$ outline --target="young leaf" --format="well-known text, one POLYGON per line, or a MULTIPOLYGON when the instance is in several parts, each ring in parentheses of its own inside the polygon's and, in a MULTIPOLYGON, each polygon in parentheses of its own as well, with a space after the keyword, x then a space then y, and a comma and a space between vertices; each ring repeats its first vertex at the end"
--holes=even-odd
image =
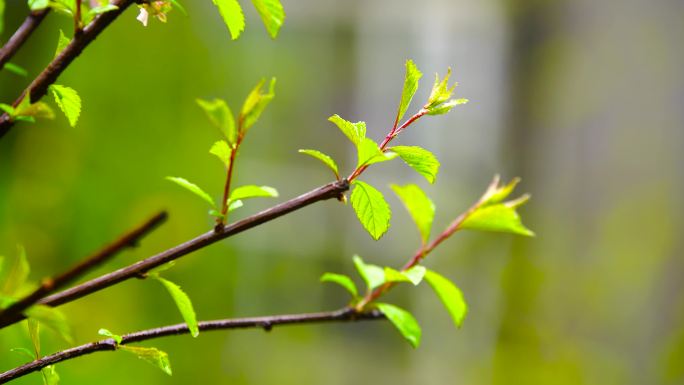
POLYGON ((69 344, 73 343, 72 333, 65 316, 62 312, 55 308, 44 305, 34 305, 25 311, 24 314, 30 319, 36 320, 46 327, 52 330, 69 344))
POLYGON ((23 68, 18 65, 11 63, 7 62, 9 63, 5 63, 4 68, 13 73, 20 76, 24 77, 28 76, 28 72, 23 68))
POLYGON ((0 103, 0 110, 1 110, 6 113, 11 117, 14 118, 16 115, 16 109, 11 105, 4 103, 0 103))
POLYGON ((32 360, 38 359, 37 358, 34 353, 29 350, 29 349, 21 347, 17 347, 19 348, 11 348, 10 351, 21 355, 25 355, 32 360))
POLYGON ((387 161, 396 158, 397 154, 392 152, 384 153, 379 147, 376 142, 371 139, 367 138, 363 138, 357 147, 358 160, 357 164, 357 168, 368 165, 381 162, 387 161))
POLYGON ((103 328, 98 329, 98 334, 107 337, 112 338, 117 344, 117 345, 121 343, 123 339, 120 335, 117 335, 113 333, 107 329, 103 328))
POLYGON ((512 179, 508 184, 504 186, 500 186, 499 183, 500 179, 499 175, 495 175, 494 179, 482 199, 483 205, 487 205, 501 202, 508 197, 519 183, 521 179, 517 177, 512 179))
POLYGON ((231 192, 230 196, 229 201, 233 202, 239 200, 260 197, 278 197, 278 193, 276 189, 268 186, 246 185, 237 188, 231 192))
POLYGON ((385 282, 394 282, 392 283, 401 282, 411 282, 408 277, 407 277, 401 272, 389 267, 385 267, 384 270, 384 277, 385 282))
POLYGON ((407 311, 391 304, 383 303, 376 303, 378 308, 395 327, 408 342, 415 348, 419 347, 421 336, 421 329, 416 319, 407 311))
POLYGON ((342 118, 338 114, 331 116, 328 120, 333 123, 358 147, 366 136, 366 125, 363 121, 352 123, 342 118))
POLYGON ((224 100, 223 100, 217 98, 210 101, 201 99, 196 99, 196 103, 203 109, 207 117, 212 124, 219 129, 231 145, 232 148, 236 142, 237 134, 234 117, 230 109, 224 100))
POLYGON ((150 276, 160 282, 167 290, 173 299, 188 327, 193 337, 197 337, 199 335, 199 331, 197 317, 191 301, 188 295, 176 284, 159 276, 158 273, 150 276))
POLYGON ((523 225, 520 217, 516 211, 517 207, 523 204, 528 200, 529 196, 525 195, 517 200, 507 202, 488 205, 481 207, 468 216, 463 222, 460 227, 463 229, 468 229, 485 231, 506 232, 526 236, 535 236, 534 232, 527 228, 523 225))
POLYGON ((425 274, 426 270, 423 266, 417 265, 405 271, 398 271, 389 267, 385 267, 384 271, 385 277, 385 282, 410 282, 415 286, 419 284, 422 280, 425 274))
POLYGON ((60 29, 59 34, 60 32, 60 35, 58 39, 58 43, 56 49, 54 57, 57 57, 70 43, 70 39, 66 37, 62 30, 60 29))
POLYGON ((467 305, 459 288, 446 278, 435 272, 428 269, 425 274, 425 279, 435 292, 442 302, 452 318, 456 326, 460 327, 467 313, 467 305))
POLYGON ((413 219, 417 226, 421 236, 422 242, 425 243, 429 240, 431 229, 435 213, 435 207, 433 203, 427 196, 420 187, 414 184, 408 184, 404 186, 392 185, 390 186, 400 199, 413 219))
POLYGON ((183 178, 177 177, 173 177, 169 176, 165 178, 165 179, 175 183, 184 188, 203 199, 213 207, 216 208, 216 206, 211 196, 204 191, 199 187, 183 178))
POLYGON ((297 152, 301 153, 306 154, 315 158, 321 161, 333 171, 335 175, 338 180, 340 179, 338 171, 338 167, 335 161, 329 156, 319 151, 310 149, 301 149, 297 152))
POLYGON ((354 283, 351 278, 345 275, 332 273, 327 273, 323 274, 320 279, 321 282, 330 282, 335 283, 341 286, 347 290, 354 298, 358 297, 358 291, 354 283))
POLYGON ((373 239, 378 240, 388 229, 390 225, 391 211, 381 192, 366 183, 356 180, 354 182, 355 186, 351 195, 351 202, 359 220, 365 229, 366 229, 373 239))
POLYGON ((226 141, 221 140, 214 143, 211 148, 209 152, 218 157, 222 161, 226 168, 229 168, 230 166, 232 150, 226 141))
POLYGON ((417 146, 396 146, 389 149, 392 150, 390 151, 397 153, 406 164, 425 177, 429 183, 434 183, 439 169, 440 164, 436 157, 429 151, 417 146))
POLYGON ((27 279, 30 272, 30 266, 27 259, 25 250, 23 246, 18 246, 18 253, 12 265, 4 276, 4 283, 2 287, 2 293, 10 296, 17 293, 16 292, 20 289, 27 279))
POLYGON ((41 373, 43 377, 44 385, 58 385, 60 380, 60 378, 56 370, 56 369, 55 365, 49 365, 41 369, 41 373))
POLYGON ((261 17, 264 24, 271 38, 275 39, 284 21, 285 17, 284 10, 279 0, 252 0, 253 4, 261 17))
POLYGON ((55 115, 51 107, 44 102, 38 102, 31 104, 29 102, 29 98, 25 96, 15 110, 15 114, 17 118, 22 117, 54 119, 55 115))
POLYGON ((242 122, 241 128, 244 133, 257 121, 265 108, 275 96, 274 90, 276 81, 276 78, 272 78, 269 85, 268 93, 263 93, 262 89, 265 84, 265 79, 262 79, 250 93, 246 99, 243 105, 240 118, 242 122))
POLYGON ((229 204, 228 211, 228 212, 232 212, 234 210, 239 208, 243 206, 243 201, 241 200, 235 200, 237 201, 233 201, 229 204))
POLYGON ((41 10, 47 8, 50 4, 49 5, 49 0, 28 0, 28 5, 30 10, 33 11, 41 10))
POLYGON ((237 0, 213 0, 213 2, 217 7, 221 16, 231 35, 232 40, 236 40, 244 30, 245 26, 245 18, 241 7, 237 0))
POLYGON ((74 127, 78 120, 81 110, 81 100, 78 94, 74 89, 64 86, 54 84, 48 87, 53 95, 56 103, 66 116, 71 126, 74 127))
POLYGON ((414 62, 410 59, 406 61, 406 71, 404 84, 402 92, 401 100, 398 111, 396 122, 400 121, 404 115, 411 101, 417 90, 419 80, 422 76, 422 73, 417 68, 414 62))
POLYGON ((366 284, 369 291, 374 288, 379 286, 385 282, 385 275, 384 270, 380 267, 376 265, 370 264, 365 263, 360 256, 356 255, 353 258, 354 264, 358 272, 366 284))
POLYGON ((155 366, 163 371, 170 376, 172 375, 172 371, 168 355, 167 353, 155 348, 139 347, 135 346, 121 345, 118 349, 134 354, 139 358, 155 366))
POLYGON ((450 88, 448 88, 448 81, 451 74, 451 68, 448 68, 448 71, 444 78, 440 81, 438 73, 435 76, 435 81, 432 90, 425 108, 429 110, 440 105, 448 100, 451 96, 457 84, 456 83, 450 88))
POLYGON ((40 358, 41 354, 41 346, 39 328, 39 322, 33 319, 28 319, 27 322, 28 334, 34 348, 35 356, 40 358))
POLYGON ((453 99, 439 105, 435 107, 428 109, 428 115, 440 115, 448 113, 454 106, 466 104, 470 101, 464 98, 460 98, 458 99, 453 99))

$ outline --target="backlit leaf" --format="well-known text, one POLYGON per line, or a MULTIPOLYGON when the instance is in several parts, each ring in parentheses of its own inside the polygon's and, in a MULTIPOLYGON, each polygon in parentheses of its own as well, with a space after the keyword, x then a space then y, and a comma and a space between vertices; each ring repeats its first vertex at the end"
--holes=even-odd
POLYGON ((260 197, 278 197, 278 193, 276 189, 268 186, 246 185, 237 188, 231 192, 229 200, 232 202, 234 201, 260 197))
POLYGON ((232 150, 226 141, 221 140, 214 143, 211 148, 209 152, 214 155, 218 157, 225 166, 227 168, 231 167, 230 166, 232 150))
POLYGON ((244 103, 241 111, 242 131, 245 132, 257 121, 266 107, 273 99, 275 95, 274 91, 276 80, 276 78, 272 78, 269 84, 268 92, 264 93, 262 89, 265 84, 265 79, 262 79, 250 93, 244 103))
POLYGON ((529 197, 525 195, 518 200, 507 202, 488 205, 481 207, 468 216, 461 225, 460 228, 467 229, 485 231, 505 232, 527 236, 534 236, 534 233, 523 225, 520 217, 516 210, 516 208, 526 202, 529 197))
POLYGON ((17 255, 10 267, 7 268, 7 271, 4 276, 2 287, 2 293, 9 296, 16 294, 19 291, 26 281, 30 272, 30 266, 27 259, 25 250, 23 246, 18 246, 17 255))
POLYGON ((363 138, 357 147, 357 156, 358 154, 357 168, 360 167, 376 163, 387 161, 396 158, 397 154, 392 152, 388 152, 386 153, 380 150, 379 146, 371 139, 367 138, 363 138))
POLYGON ((173 177, 169 176, 165 178, 165 179, 175 183, 191 192, 197 196, 201 198, 208 203, 213 207, 216 208, 216 206, 211 196, 204 191, 199 187, 183 178, 177 177, 173 177))
POLYGON ((439 170, 440 164, 436 157, 429 151, 417 146, 396 146, 389 149, 398 154, 404 162, 427 179, 429 183, 434 183, 439 170))
POLYGON ((347 276, 342 274, 330 273, 329 272, 324 274, 320 279, 321 282, 330 282, 335 283, 341 286, 347 290, 354 298, 358 297, 358 291, 354 283, 351 278, 347 276))
POLYGON ((390 186, 400 199, 413 219, 417 226, 424 244, 429 240, 432 225, 435 213, 435 207, 433 203, 427 196, 420 187, 414 184, 408 184, 404 186, 392 185, 390 186))
POLYGON ((339 179, 338 167, 335 161, 329 156, 319 151, 310 149, 301 149, 297 152, 308 155, 317 159, 321 161, 333 171, 337 179, 339 179))
POLYGON ((374 288, 379 286, 385 282, 385 277, 384 270, 379 266, 371 264, 366 264, 360 256, 356 255, 353 258, 354 264, 359 274, 362 278, 366 284, 369 291, 374 288))
POLYGON ((60 29, 59 34, 60 34, 57 45, 54 57, 57 57, 70 43, 70 39, 65 36, 64 32, 60 29))
POLYGON ((398 271, 389 267, 384 267, 385 281, 388 282, 408 282, 413 284, 414 286, 419 284, 422 280, 425 274, 426 270, 423 266, 418 265, 411 268, 405 271, 398 271))
POLYGON ((36 320, 44 326, 50 329, 62 338, 69 344, 73 343, 73 339, 70 327, 65 316, 60 310, 44 305, 34 305, 25 311, 24 314, 30 319, 36 320))
POLYGON ((122 343, 123 338, 119 335, 117 335, 113 333, 107 329, 103 328, 102 328, 98 330, 98 334, 107 337, 111 338, 118 344, 122 343))
POLYGON ((422 76, 422 74, 417 68, 413 61, 409 59, 406 62, 406 71, 404 84, 402 92, 401 99, 396 120, 398 122, 401 120, 410 104, 411 101, 417 90, 419 81, 422 76))
POLYGON ((342 118, 338 115, 332 115, 328 120, 333 123, 358 147, 366 136, 366 125, 363 121, 352 123, 342 118))
POLYGON ((356 180, 354 183, 355 186, 351 194, 351 202, 358 218, 362 225, 366 229, 373 239, 377 240, 389 229, 391 216, 391 211, 382 194, 382 193, 367 183, 356 180))
POLYGON ((217 7, 221 16, 229 31, 233 40, 236 40, 244 30, 245 26, 245 18, 241 7, 237 0, 212 0, 217 7))
POLYGON ((420 326, 415 318, 407 311, 391 304, 383 303, 376 303, 378 308, 395 327, 408 342, 415 348, 419 347, 422 332, 420 326))
POLYGON ((230 109, 224 100, 216 98, 210 101, 201 99, 196 99, 196 103, 203 109, 207 117, 212 124, 219 129, 231 145, 231 147, 235 145, 237 134, 234 117, 230 109))
POLYGON ((119 349, 136 355, 139 358, 151 364, 160 369, 170 376, 172 375, 172 371, 168 355, 167 353, 158 349, 154 348, 140 347, 136 346, 120 345, 119 349))
POLYGON ((54 84, 48 87, 52 93, 56 103, 66 116, 71 126, 74 127, 78 120, 81 110, 81 100, 78 94, 74 89, 64 86, 54 84))
POLYGON ((189 297, 179 286, 172 282, 159 276, 158 274, 150 275, 150 276, 160 282, 167 290, 173 299, 189 329, 193 337, 197 337, 199 333, 198 323, 195 311, 191 301, 189 297))
POLYGON ((252 2, 261 17, 264 24, 270 36, 275 39, 280 29, 284 22, 285 16, 284 10, 279 0, 252 0, 252 2))
POLYGON ((17 75, 24 77, 28 76, 28 72, 23 68, 20 66, 13 63, 5 63, 4 68, 10 72, 11 72, 17 75))
POLYGON ((435 272, 428 269, 425 274, 425 279, 441 300, 457 327, 460 327, 467 313, 467 305, 459 288, 446 278, 435 272))

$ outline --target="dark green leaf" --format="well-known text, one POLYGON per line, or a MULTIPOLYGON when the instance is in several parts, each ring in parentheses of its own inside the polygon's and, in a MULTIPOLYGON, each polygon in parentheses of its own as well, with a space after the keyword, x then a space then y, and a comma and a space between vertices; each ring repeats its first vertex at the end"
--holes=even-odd
POLYGON ((440 299, 449 313, 457 327, 460 327, 467 313, 467 305, 459 288, 446 278, 435 272, 428 269, 425 274, 425 279, 433 289, 440 299))
POLYGON ((354 283, 351 278, 345 275, 332 273, 324 273, 320 280, 322 282, 330 282, 335 283, 341 286, 347 290, 354 298, 358 297, 358 291, 354 283))
POLYGON ((338 115, 332 115, 328 120, 333 123, 358 147, 366 136, 366 125, 363 121, 352 123, 342 118, 338 115))
POLYGON ((210 101, 201 99, 196 99, 196 103, 203 109, 210 122, 221 131, 232 147, 234 146, 236 142, 237 134, 234 117, 230 109, 224 100, 223 100, 217 98, 210 101))
POLYGON ((402 119, 411 101, 417 90, 419 79, 422 77, 422 73, 417 68, 413 61, 409 59, 406 62, 406 71, 404 84, 400 103, 396 120, 398 122, 402 119))
POLYGON ((226 141, 221 140, 214 143, 209 152, 214 155, 218 157, 225 166, 225 167, 229 169, 231 160, 232 150, 226 141))
POLYGON ((252 0, 252 2, 261 17, 266 28, 270 36, 275 39, 285 19, 285 12, 279 0, 252 0))
POLYGON ((81 100, 78 94, 74 89, 64 86, 54 84, 48 87, 53 95, 56 103, 66 116, 71 126, 74 127, 78 120, 81 110, 81 100))
POLYGON ((4 68, 8 70, 8 71, 20 76, 24 77, 28 76, 28 72, 23 68, 18 65, 9 62, 5 64, 4 68))
POLYGON ((370 264, 365 263, 360 256, 356 255, 353 258, 354 264, 358 272, 362 278, 365 282, 367 286, 368 292, 374 288, 379 286, 385 282, 385 277, 384 270, 380 267, 376 265, 370 264))
POLYGON ((156 274, 151 275, 151 277, 159 281, 167 290, 173 299, 189 329, 193 337, 197 337, 199 333, 198 323, 195 311, 191 301, 189 297, 179 286, 172 282, 163 278, 156 274))
POLYGON ((113 333, 107 329, 103 328, 102 328, 98 330, 98 334, 107 337, 111 338, 115 341, 117 345, 121 343, 123 339, 120 335, 117 335, 113 333))
POLYGON ((359 220, 365 229, 366 229, 373 239, 378 240, 388 229, 390 225, 391 211, 381 192, 368 184, 357 180, 354 183, 355 186, 351 195, 351 202, 359 220))
POLYGON ((390 185, 407 209, 417 226, 421 236, 423 243, 428 242, 435 213, 435 207, 433 203, 427 196, 420 187, 414 184, 408 184, 404 186, 390 185))
POLYGON ((319 160, 329 167, 334 173, 337 179, 339 180, 338 166, 334 160, 329 156, 319 151, 310 149, 301 149, 297 152, 301 153, 306 154, 315 158, 319 160))
POLYGON ((276 81, 276 78, 272 78, 270 82, 268 92, 263 94, 262 89, 265 84, 265 79, 262 79, 250 93, 244 103, 241 111, 242 129, 243 133, 247 131, 259 118, 266 107, 275 96, 274 90, 276 81))
POLYGON ((410 343, 412 347, 416 348, 419 346, 421 337, 421 329, 416 319, 407 311, 391 304, 383 303, 376 303, 378 308, 396 328, 406 340, 410 343))
POLYGON ((139 358, 155 366, 163 371, 167 374, 171 376, 172 375, 172 371, 168 355, 167 353, 155 348, 139 347, 135 346, 121 345, 118 349, 134 354, 139 358))
POLYGON ((440 164, 436 157, 429 151, 417 146, 396 146, 389 149, 398 154, 404 162, 426 178, 429 183, 434 183, 438 172, 440 164))
POLYGON ((236 40, 244 30, 245 26, 245 18, 241 7, 237 0, 212 0, 217 7, 221 16, 229 31, 233 40, 236 40))
POLYGON ((201 198, 208 203, 213 207, 216 208, 216 206, 213 200, 210 195, 205 192, 199 187, 183 178, 177 177, 173 177, 169 176, 165 178, 165 179, 175 183, 191 192, 197 196, 201 198))

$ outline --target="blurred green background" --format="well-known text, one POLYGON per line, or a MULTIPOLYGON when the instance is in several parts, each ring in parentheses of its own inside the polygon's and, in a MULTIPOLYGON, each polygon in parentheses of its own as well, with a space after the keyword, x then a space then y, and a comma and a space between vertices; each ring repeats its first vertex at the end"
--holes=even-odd
MULTIPOLYGON (((424 330, 423 346, 413 351, 387 323, 334 324, 223 332, 159 339, 148 344, 169 352, 175 372, 173 378, 127 354, 101 353, 57 365, 64 384, 346 384, 350 383, 435 384, 684 384, 684 282, 683 278, 684 112, 684 3, 678 0, 581 1, 448 0, 284 1, 287 18, 278 40, 271 41, 252 7, 246 1, 247 28, 240 40, 233 42, 210 0, 183 2, 190 16, 173 11, 165 25, 153 20, 146 29, 135 20, 136 10, 128 10, 85 51, 58 80, 76 89, 84 100, 78 127, 70 128, 63 117, 33 125, 19 124, 0 143, 0 254, 14 257, 17 243, 26 246, 36 280, 64 269, 162 208, 170 211, 170 220, 140 244, 90 276, 126 265, 184 241, 211 227, 204 203, 163 179, 166 175, 184 176, 218 196, 224 180, 222 167, 207 151, 220 134, 208 124, 194 98, 224 97, 236 111, 253 85, 262 77, 277 76, 276 98, 246 139, 237 168, 237 184, 269 184, 279 189, 282 201, 330 181, 329 173, 315 161, 296 153, 298 148, 316 148, 334 156, 348 173, 355 161, 354 149, 326 118, 336 113, 352 121, 366 120, 371 138, 381 139, 392 122, 402 86, 405 59, 412 57, 426 76, 415 100, 426 100, 433 73, 453 66, 458 95, 472 101, 444 116, 424 119, 398 140, 432 149, 443 164, 436 185, 429 185, 399 161, 375 166, 364 179, 382 188, 393 208, 392 230, 377 243, 369 239, 350 208, 328 200, 184 257, 167 275, 190 294, 201 319, 327 310, 342 306, 347 299, 340 288, 317 283, 325 270, 354 274, 350 258, 355 252, 374 263, 400 266, 419 244, 417 232, 387 184, 415 182, 424 187, 437 206, 436 228, 442 228, 479 196, 494 173, 524 178, 520 188, 534 197, 520 212, 538 236, 531 240, 496 234, 459 233, 432 254, 426 264, 454 280, 463 290, 471 308, 463 328, 457 331, 428 287, 398 288, 387 299, 414 311, 424 330)), ((96 339, 100 326, 121 333, 182 321, 161 284, 144 281, 130 281, 62 308, 71 319, 79 344, 96 339)), ((50 15, 13 61, 36 75, 53 56, 59 29, 70 31, 73 24, 66 16, 50 15)), ((0 371, 21 364, 26 359, 8 349, 30 345, 23 324, 0 331, 0 371)), ((5 71, 0 76, 0 102, 11 102, 28 82, 5 71)), ((5 41, 27 14, 25 1, 7 0, 5 41)), ((274 201, 254 200, 235 213, 237 219, 272 205, 274 201)), ((44 332, 44 354, 66 346, 44 332)), ((15 383, 41 383, 35 373, 15 383)))

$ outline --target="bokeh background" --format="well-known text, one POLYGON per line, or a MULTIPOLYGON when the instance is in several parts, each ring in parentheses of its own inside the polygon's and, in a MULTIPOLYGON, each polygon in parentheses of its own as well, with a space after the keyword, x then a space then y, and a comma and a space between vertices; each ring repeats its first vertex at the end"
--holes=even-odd
MULTIPOLYGON (((684 129, 684 3, 678 0, 631 0, 618 2, 583 0, 465 0, 283 1, 288 17, 277 41, 269 39, 256 13, 246 1, 247 29, 239 41, 232 41, 211 1, 184 1, 189 17, 173 12, 167 25, 154 21, 145 29, 135 20, 136 10, 128 10, 60 77, 59 83, 75 88, 83 98, 83 112, 76 128, 69 128, 64 117, 14 128, 0 143, 0 254, 13 257, 18 243, 26 246, 36 280, 65 268, 162 208, 170 211, 170 220, 140 244, 90 276, 131 263, 193 237, 211 227, 204 203, 162 178, 169 175, 186 177, 218 196, 224 176, 221 165, 207 151, 219 134, 207 123, 194 98, 224 97, 237 111, 245 95, 261 77, 277 76, 276 98, 247 138, 237 168, 237 183, 277 186, 282 201, 330 181, 330 174, 315 161, 296 153, 298 148, 316 148, 334 156, 346 171, 355 163, 354 149, 326 118, 336 113, 352 121, 366 120, 371 138, 381 139, 393 119, 402 85, 405 59, 413 58, 425 75, 416 102, 427 98, 433 73, 453 66, 458 95, 472 101, 444 116, 425 118, 398 140, 432 149, 443 163, 436 185, 429 185, 400 162, 375 166, 364 179, 382 188, 394 210, 391 231, 378 242, 371 241, 349 208, 329 200, 184 257, 167 275, 190 294, 201 319, 326 310, 342 306, 347 299, 340 288, 317 283, 325 270, 354 274, 350 256, 356 253, 375 263, 399 266, 417 248, 419 236, 387 184, 415 182, 424 187, 437 205, 436 229, 440 229, 478 197, 494 173, 524 178, 520 188, 534 197, 520 212, 538 237, 527 240, 499 234, 460 233, 432 254, 426 264, 454 280, 463 290, 471 308, 463 328, 457 331, 428 287, 398 289, 387 299, 413 311, 424 328, 423 346, 413 351, 387 323, 335 324, 224 332, 161 339, 150 343, 169 352, 175 373, 172 377, 127 354, 101 353, 57 366, 64 384, 347 384, 351 382, 385 384, 684 384, 684 223, 684 129)), ((130 281, 62 308, 72 321, 78 343, 96 339, 100 326, 120 333, 182 321, 166 291, 154 282, 130 281)), ((72 30, 70 19, 51 14, 14 60, 36 75, 53 56, 59 29, 72 30)), ((0 331, 0 370, 25 361, 9 348, 30 345, 23 324, 0 331)), ((25 1, 7 0, 6 28, 0 39, 4 42, 27 14, 25 1)), ((6 72, 0 73, 0 101, 11 102, 28 81, 6 72)), ((247 216, 275 202, 252 200, 233 217, 247 216)), ((45 353, 66 347, 47 332, 43 336, 45 353)), ((41 383, 36 373, 16 383, 41 383)))

